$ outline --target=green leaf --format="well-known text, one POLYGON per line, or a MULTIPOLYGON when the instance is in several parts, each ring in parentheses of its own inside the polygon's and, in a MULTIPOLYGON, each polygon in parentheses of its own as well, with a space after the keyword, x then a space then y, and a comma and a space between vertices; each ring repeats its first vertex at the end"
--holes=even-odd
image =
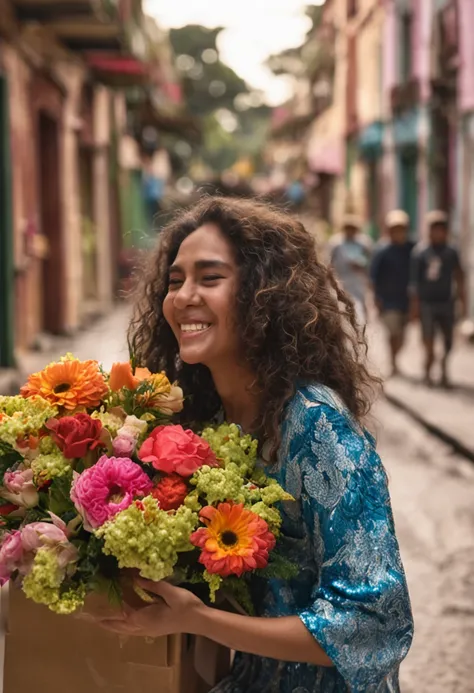
POLYGON ((47 512, 38 507, 28 509, 24 517, 22 524, 27 525, 25 524, 30 524, 34 522, 45 521, 51 521, 51 519, 47 512))
POLYGON ((74 510, 74 505, 70 497, 70 492, 72 481, 72 470, 71 473, 58 477, 54 478, 49 489, 49 510, 59 516, 74 510))
POLYGON ((117 580, 120 574, 117 561, 113 556, 104 556, 103 551, 104 540, 100 539, 82 529, 81 535, 77 539, 73 539, 72 542, 78 550, 79 554, 79 560, 77 564, 76 575, 80 576, 81 581, 89 585, 94 585, 99 581, 104 581, 117 580))
POLYGON ((4 441, 0 441, 0 484, 3 484, 3 478, 5 473, 14 466, 22 461, 22 456, 10 445, 4 441))
POLYGON ((89 591, 91 591, 106 596, 110 604, 115 607, 121 607, 123 600, 123 594, 119 579, 107 578, 99 573, 87 582, 89 591))
POLYGON ((109 584, 108 590, 107 594, 109 602, 112 606, 121 607, 123 599, 123 594, 122 589, 120 583, 116 580, 108 580, 109 584))
POLYGON ((232 576, 224 579, 222 590, 223 594, 229 593, 244 610, 247 614, 251 616, 255 615, 255 610, 252 598, 249 584, 245 579, 232 576))
POLYGON ((280 554, 273 552, 270 556, 270 561, 266 567, 255 571, 255 574, 262 578, 269 579, 277 578, 285 580, 289 580, 297 576, 299 572, 298 566, 280 554))

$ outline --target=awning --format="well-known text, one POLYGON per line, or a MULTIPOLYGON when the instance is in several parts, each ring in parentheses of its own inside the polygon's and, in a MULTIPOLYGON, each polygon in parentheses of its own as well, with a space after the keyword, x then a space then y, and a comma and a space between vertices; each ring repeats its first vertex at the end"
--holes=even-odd
POLYGON ((309 167, 313 172, 323 174, 338 176, 344 172, 344 164, 345 160, 342 142, 338 141, 329 142, 318 138, 314 138, 309 145, 307 157, 309 167))
POLYGON ((86 61, 89 67, 101 81, 111 86, 124 87, 149 84, 151 80, 150 67, 148 64, 133 57, 120 55, 116 56, 112 56, 101 54, 87 54, 86 61))

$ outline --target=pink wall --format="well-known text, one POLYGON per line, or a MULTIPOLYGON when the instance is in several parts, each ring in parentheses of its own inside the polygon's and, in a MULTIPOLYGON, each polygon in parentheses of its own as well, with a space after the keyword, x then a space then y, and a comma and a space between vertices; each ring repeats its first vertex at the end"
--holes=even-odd
POLYGON ((414 15, 413 40, 413 77, 417 78, 420 82, 421 102, 423 103, 427 101, 430 95, 430 48, 432 13, 432 0, 412 0, 412 4, 414 15))
POLYGON ((397 82, 398 71, 397 66, 397 37, 396 26, 395 9, 393 0, 386 0, 386 12, 384 25, 383 48, 383 57, 382 55, 383 69, 382 75, 383 83, 383 91, 386 96, 390 91, 397 82))
MULTIPOLYGON (((411 0, 410 4, 413 11, 412 73, 414 77, 420 80, 422 102, 426 102, 430 94, 430 51, 431 19, 432 15, 431 0, 411 0)), ((387 94, 393 86, 399 83, 399 34, 396 8, 401 0, 385 0, 386 14, 384 32, 383 72, 383 90, 387 94)), ((474 0, 466 0, 466 2, 474 4, 474 0)))
POLYGON ((459 14, 460 56, 460 66, 458 82, 459 94, 459 109, 464 112, 474 110, 474 43, 472 35, 474 24, 474 0, 458 0, 459 14))

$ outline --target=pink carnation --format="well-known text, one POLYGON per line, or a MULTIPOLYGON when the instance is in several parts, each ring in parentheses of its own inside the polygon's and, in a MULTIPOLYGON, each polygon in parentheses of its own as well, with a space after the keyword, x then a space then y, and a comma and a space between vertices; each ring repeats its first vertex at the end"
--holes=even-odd
POLYGON ((92 531, 129 506, 137 496, 141 497, 150 493, 152 489, 152 482, 139 465, 128 458, 107 457, 103 455, 95 465, 87 469, 75 478, 71 491, 71 496, 76 508, 83 518, 85 530, 92 531))
POLYGON ((175 473, 183 477, 188 477, 192 475, 203 465, 216 466, 216 458, 208 443, 189 429, 185 430, 181 425, 173 425, 169 426, 159 426, 153 430, 149 437, 145 440, 138 452, 138 457, 142 462, 152 464, 155 469, 167 474, 175 473))

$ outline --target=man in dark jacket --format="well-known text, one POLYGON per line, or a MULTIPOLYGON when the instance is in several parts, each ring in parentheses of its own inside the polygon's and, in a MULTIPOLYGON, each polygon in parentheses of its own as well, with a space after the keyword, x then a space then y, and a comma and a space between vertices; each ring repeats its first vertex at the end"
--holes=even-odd
POLYGON ((432 386, 432 370, 435 359, 434 347, 436 334, 439 330, 443 338, 444 350, 441 365, 441 386, 449 387, 447 367, 449 354, 452 350, 456 315, 456 303, 458 299, 462 315, 466 313, 466 297, 464 273, 462 268, 458 251, 448 243, 449 232, 447 215, 440 211, 432 211, 427 216, 427 224, 429 236, 428 245, 421 245, 415 249, 412 261, 412 274, 413 314, 420 317, 425 351, 425 381, 428 386, 432 386))
POLYGON ((404 343, 405 329, 408 322, 409 306, 410 261, 414 243, 408 240, 409 218, 405 211, 399 210, 392 210, 386 217, 385 225, 390 241, 377 250, 371 265, 371 277, 376 303, 382 321, 386 328, 391 359, 392 375, 396 375, 398 371, 397 357, 404 343))

